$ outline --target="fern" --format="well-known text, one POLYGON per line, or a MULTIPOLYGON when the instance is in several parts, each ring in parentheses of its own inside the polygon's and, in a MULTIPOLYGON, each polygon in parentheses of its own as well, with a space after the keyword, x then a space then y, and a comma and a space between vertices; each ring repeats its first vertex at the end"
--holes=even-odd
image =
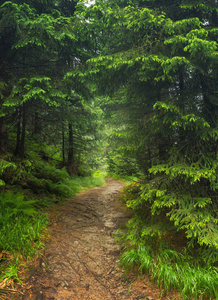
POLYGON ((0 159, 0 186, 3 185, 5 185, 5 181, 1 179, 2 176, 6 169, 14 169, 12 170, 16 169, 16 165, 14 163, 6 161, 7 160, 0 159))
POLYGON ((38 212, 33 208, 33 205, 37 202, 33 200, 26 201, 24 198, 24 195, 20 193, 15 194, 11 191, 5 191, 7 192, 2 192, 0 195, 0 201, 1 213, 2 217, 6 212, 7 217, 10 218, 20 213, 23 213, 27 215, 32 216, 38 212))

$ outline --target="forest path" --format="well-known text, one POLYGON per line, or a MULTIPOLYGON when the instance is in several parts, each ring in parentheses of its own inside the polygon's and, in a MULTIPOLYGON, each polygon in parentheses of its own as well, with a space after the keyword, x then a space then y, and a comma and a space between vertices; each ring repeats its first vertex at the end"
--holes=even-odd
POLYGON ((118 198, 124 183, 113 179, 107 179, 106 185, 102 187, 92 189, 81 193, 74 198, 56 206, 51 213, 51 216, 53 221, 50 227, 50 238, 47 240, 45 254, 43 259, 38 259, 38 264, 29 272, 27 281, 23 288, 23 295, 19 295, 18 299, 27 300, 80 300, 91 299, 98 300, 111 299, 115 300, 122 299, 138 299, 155 300, 159 299, 159 290, 153 287, 151 283, 145 279, 140 281, 133 273, 124 281, 122 277, 122 270, 118 267, 119 247, 114 241, 114 232, 128 220, 128 213, 119 205, 118 198), (33 287, 25 290, 30 285, 33 287))

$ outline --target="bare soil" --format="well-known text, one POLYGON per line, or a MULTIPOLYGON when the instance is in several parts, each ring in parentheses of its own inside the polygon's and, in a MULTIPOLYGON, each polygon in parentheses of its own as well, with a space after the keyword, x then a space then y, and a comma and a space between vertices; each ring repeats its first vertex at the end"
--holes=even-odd
POLYGON ((125 224, 129 217, 129 213, 123 208, 118 199, 124 183, 113 179, 107 179, 106 185, 102 187, 96 188, 83 192, 74 198, 67 201, 63 204, 57 204, 54 209, 49 213, 52 221, 50 225, 50 237, 46 243, 46 249, 43 256, 37 258, 36 264, 28 273, 25 281, 19 294, 14 297, 19 300, 38 300, 42 299, 51 300, 79 300, 92 299, 96 300, 109 299, 144 299, 148 300, 169 299, 165 297, 160 298, 160 290, 151 283, 147 277, 139 278, 133 273, 129 275, 124 279, 123 274, 123 270, 119 268, 118 260, 120 253, 119 245, 114 242, 114 235, 117 229, 125 224))

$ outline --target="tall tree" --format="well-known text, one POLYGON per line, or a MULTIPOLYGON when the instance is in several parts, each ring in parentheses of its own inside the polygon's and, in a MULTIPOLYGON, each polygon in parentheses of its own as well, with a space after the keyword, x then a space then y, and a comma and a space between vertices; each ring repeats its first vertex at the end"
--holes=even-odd
MULTIPOLYGON (((149 173, 151 178, 144 190, 144 197, 138 208, 142 213, 146 208, 146 201, 152 203, 152 214, 163 212, 180 229, 185 230, 192 246, 196 242, 207 247, 217 248, 217 230, 215 214, 217 206, 217 197, 215 193, 217 189, 217 85, 217 35, 216 16, 217 12, 216 1, 204 1, 196 3, 178 1, 174 2, 168 1, 143 1, 135 3, 122 1, 118 2, 107 2, 97 1, 92 7, 88 8, 87 16, 91 18, 90 26, 95 30, 100 46, 100 56, 89 61, 90 74, 97 80, 101 91, 114 92, 120 91, 120 104, 124 104, 127 115, 128 126, 131 130, 127 139, 132 140, 132 149, 145 173, 149 173)), ((137 219, 133 226, 137 226, 137 219)))
MULTIPOLYGON (((89 47, 92 43, 84 23, 74 14, 76 9, 76 1, 27 1, 9 1, 1 3, 0 12, 0 50, 2 59, 0 64, 1 76, 1 113, 0 117, 1 135, 1 151, 6 148, 7 135, 7 126, 10 133, 16 129, 16 142, 12 141, 8 146, 12 148, 15 155, 23 157, 25 153, 25 143, 26 137, 39 143, 48 142, 54 142, 54 136, 59 137, 59 132, 53 133, 51 129, 54 123, 60 122, 62 126, 62 142, 57 139, 56 144, 63 145, 66 123, 72 124, 72 116, 76 115, 78 107, 85 107, 82 103, 84 99, 87 103, 91 95, 86 85, 79 76, 74 76, 74 72, 78 66, 92 56, 93 48, 89 47), (9 127, 7 123, 15 126, 9 127)), ((64 151, 68 148, 68 157, 72 157, 72 130, 69 130, 69 146, 63 150, 63 159, 65 160, 64 151)), ((52 128, 60 132, 60 125, 52 128)), ((82 123, 76 117, 78 124, 82 123)), ((82 119, 82 112, 79 117, 82 119)))

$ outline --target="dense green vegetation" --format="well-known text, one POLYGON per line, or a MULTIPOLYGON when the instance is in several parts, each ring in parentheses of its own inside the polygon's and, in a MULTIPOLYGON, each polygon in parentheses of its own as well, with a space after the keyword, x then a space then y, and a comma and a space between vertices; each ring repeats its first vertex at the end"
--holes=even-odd
POLYGON ((18 279, 19 264, 24 260, 29 259, 38 253, 43 245, 42 241, 46 231, 47 218, 44 209, 62 200, 73 196, 83 188, 90 187, 103 184, 103 179, 99 175, 92 176, 99 164, 94 153, 99 153, 99 142, 96 136, 101 125, 101 108, 94 105, 92 93, 93 89, 88 81, 84 82, 74 72, 78 66, 94 55, 95 49, 85 27, 74 14, 77 1, 17 1, 1 1, 0 12, 0 53, 1 57, 0 68, 0 209, 0 251, 1 267, 0 280, 11 278, 18 279))
POLYGON ((114 147, 108 151, 109 170, 123 175, 144 174, 142 181, 130 187, 125 198, 126 204, 135 212, 121 238, 124 251, 120 263, 128 268, 138 266, 139 270, 148 272, 164 291, 175 289, 180 291, 184 299, 194 298, 217 299, 218 278, 217 267, 218 256, 217 181, 217 143, 218 137, 217 110, 218 104, 216 83, 218 78, 217 25, 217 1, 112 1, 97 1, 91 8, 85 11, 87 17, 92 19, 92 27, 99 39, 101 55, 89 60, 88 72, 96 82, 100 93, 106 91, 109 98, 105 104, 115 128, 111 134, 114 147), (181 238, 181 246, 177 236, 181 238))
POLYGON ((217 95, 218 65, 217 39, 218 35, 218 9, 216 0, 197 1, 193 0, 163 0, 109 1, 97 0, 89 6, 83 1, 60 0, 56 1, 1 1, 0 12, 0 135, 0 233, 0 252, 13 252, 15 259, 11 274, 16 274, 19 253, 25 256, 32 255, 40 249, 41 241, 40 237, 45 231, 47 221, 42 209, 61 199, 71 197, 83 186, 99 184, 99 177, 91 183, 90 176, 99 168, 124 178, 141 179, 124 190, 124 202, 134 213, 127 225, 127 229, 119 235, 123 251, 120 262, 128 269, 138 265, 139 271, 149 273, 164 291, 179 290, 184 299, 216 299, 218 287, 217 263, 218 259, 218 199, 217 195, 218 155, 218 99, 217 95))

